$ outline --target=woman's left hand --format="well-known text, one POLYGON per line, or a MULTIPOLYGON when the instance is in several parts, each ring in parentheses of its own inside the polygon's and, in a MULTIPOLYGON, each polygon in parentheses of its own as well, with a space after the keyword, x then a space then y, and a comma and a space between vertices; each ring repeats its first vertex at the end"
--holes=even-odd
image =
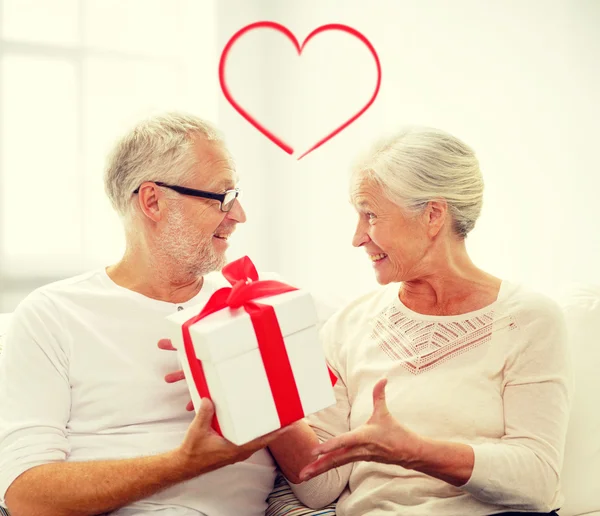
POLYGON ((385 390, 387 379, 382 379, 375 386, 373 390, 373 413, 367 422, 354 430, 330 439, 316 447, 313 451, 314 461, 304 467, 300 474, 300 480, 305 481, 329 470, 352 462, 367 461, 401 465, 408 467, 418 455, 421 439, 418 435, 402 426, 390 413, 386 405, 385 390))

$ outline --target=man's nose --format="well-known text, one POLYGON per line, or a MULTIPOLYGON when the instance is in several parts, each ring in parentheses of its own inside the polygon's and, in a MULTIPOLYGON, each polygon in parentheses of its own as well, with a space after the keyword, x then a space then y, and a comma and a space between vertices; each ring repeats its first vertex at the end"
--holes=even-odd
POLYGON ((236 199, 232 208, 227 214, 227 218, 233 219, 236 223, 244 223, 246 220, 246 214, 243 208, 239 199, 236 199))

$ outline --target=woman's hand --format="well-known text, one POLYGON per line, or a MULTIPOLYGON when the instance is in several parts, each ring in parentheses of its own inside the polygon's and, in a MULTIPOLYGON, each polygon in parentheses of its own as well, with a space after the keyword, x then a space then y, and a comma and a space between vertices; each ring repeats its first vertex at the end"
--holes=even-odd
MULTIPOLYGON (((164 378, 167 383, 174 383, 185 379, 183 370, 179 370, 174 372, 167 374, 164 378)), ((158 343, 158 347, 163 350, 176 351, 169 339, 161 339, 158 343)), ((188 411, 193 411, 194 409, 192 401, 187 404, 186 409, 188 411)))
POLYGON ((411 457, 418 456, 422 440, 418 435, 402 426, 390 413, 386 405, 385 390, 387 379, 383 379, 376 384, 373 390, 373 413, 369 420, 357 429, 328 440, 314 448, 313 453, 315 460, 300 471, 300 480, 305 481, 329 470, 351 462, 368 461, 402 465, 410 468, 411 457))

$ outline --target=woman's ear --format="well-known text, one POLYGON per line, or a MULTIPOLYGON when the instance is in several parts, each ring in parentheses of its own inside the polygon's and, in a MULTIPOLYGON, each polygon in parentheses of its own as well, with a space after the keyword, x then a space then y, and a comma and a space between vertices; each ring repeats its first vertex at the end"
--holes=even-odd
POLYGON ((426 210, 426 221, 428 229, 428 234, 431 238, 435 238, 437 236, 444 225, 448 217, 448 206, 447 201, 443 199, 429 201, 426 210))

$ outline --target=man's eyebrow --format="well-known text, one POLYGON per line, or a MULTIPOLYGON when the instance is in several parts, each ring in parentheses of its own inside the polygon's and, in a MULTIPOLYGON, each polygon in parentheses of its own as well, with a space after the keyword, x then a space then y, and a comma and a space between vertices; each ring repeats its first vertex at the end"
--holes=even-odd
POLYGON ((238 175, 232 179, 225 179, 217 182, 213 188, 216 189, 223 190, 234 189, 239 179, 238 175))

